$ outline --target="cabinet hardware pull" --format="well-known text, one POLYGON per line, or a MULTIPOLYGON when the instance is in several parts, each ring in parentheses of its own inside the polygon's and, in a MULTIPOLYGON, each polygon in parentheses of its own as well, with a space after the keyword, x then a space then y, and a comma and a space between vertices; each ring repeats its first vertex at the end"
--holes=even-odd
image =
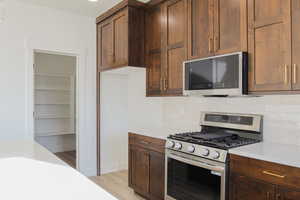
POLYGON ((267 192, 267 200, 270 200, 270 192, 267 192))
POLYGON ((168 81, 165 77, 165 81, 164 86, 165 86, 164 90, 166 91, 168 87, 168 81))
POLYGON ((284 71, 285 75, 284 82, 286 85, 288 82, 288 65, 285 64, 284 67, 285 73, 284 71))
POLYGON ((285 178, 285 175, 281 175, 270 172, 266 171, 263 171, 263 175, 264 174, 272 176, 279 178, 285 178))
POLYGON ((150 144, 150 143, 145 141, 141 141, 139 142, 146 145, 150 144))
POLYGON ((214 39, 210 38, 209 39, 209 53, 212 53, 212 40, 214 39))
POLYGON ((293 67, 293 83, 296 84, 297 82, 297 64, 294 64, 293 67))
POLYGON ((160 85, 160 89, 162 92, 163 88, 163 84, 164 82, 162 77, 160 81, 161 82, 160 85))
POLYGON ((220 46, 219 45, 219 39, 216 35, 214 43, 215 48, 215 52, 219 50, 220 46))

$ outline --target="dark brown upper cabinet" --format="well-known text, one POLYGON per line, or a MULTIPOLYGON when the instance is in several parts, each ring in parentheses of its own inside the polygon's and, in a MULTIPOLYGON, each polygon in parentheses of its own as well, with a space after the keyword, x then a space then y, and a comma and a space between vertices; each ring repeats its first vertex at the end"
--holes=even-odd
POLYGON ((183 82, 182 64, 187 58, 187 0, 169 0, 148 9, 146 16, 146 54, 147 76, 147 96, 177 96, 182 95, 182 80, 183 82))
POLYGON ((108 19, 99 24, 98 23, 97 30, 97 37, 98 42, 97 46, 98 50, 98 56, 97 54, 99 65, 99 69, 103 68, 101 69, 107 68, 113 65, 113 26, 110 19, 108 19))
POLYGON ((249 18, 249 42, 250 64, 250 77, 249 91, 284 91, 291 90, 291 8, 289 0, 285 1, 277 0, 248 0, 249 18))
POLYGON ((145 20, 146 25, 145 28, 145 35, 146 57, 145 61, 147 69, 147 96, 157 96, 161 95, 162 91, 162 75, 163 73, 161 65, 161 58, 162 52, 161 50, 162 46, 161 42, 162 34, 162 23, 161 19, 162 15, 161 9, 162 10, 160 5, 147 9, 145 20))
POLYGON ((292 64, 292 89, 295 90, 300 90, 300 1, 298 0, 292 0, 292 64))
POLYGON ((188 0, 188 47, 188 53, 189 59, 201 58, 210 56, 235 52, 240 51, 247 51, 247 0, 225 0, 188 0))
POLYGON ((240 51, 247 51, 247 0, 214 0, 214 50, 216 54, 223 54, 235 52, 240 51))
POLYGON ((138 2, 133 0, 125 0, 120 3, 102 15, 97 18, 97 51, 98 69, 99 71, 111 69, 126 66, 130 66, 143 67, 144 65, 144 4, 138 2))
POLYGON ((183 63, 187 58, 187 8, 187 0, 169 0, 163 4, 163 8, 162 13, 163 19, 164 25, 163 23, 162 52, 162 65, 164 73, 163 80, 163 90, 166 95, 182 95, 183 79, 183 63))
POLYGON ((195 0, 188 0, 188 18, 189 16, 188 25, 188 55, 190 59, 206 57, 212 56, 214 54, 213 51, 213 0, 201 0, 203 1, 195 0))

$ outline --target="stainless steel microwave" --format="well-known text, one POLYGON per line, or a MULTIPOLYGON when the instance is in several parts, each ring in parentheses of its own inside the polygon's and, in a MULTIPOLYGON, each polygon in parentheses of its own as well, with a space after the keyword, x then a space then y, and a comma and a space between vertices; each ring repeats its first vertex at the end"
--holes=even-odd
POLYGON ((200 59, 183 62, 183 94, 187 96, 199 95, 200 96, 240 96, 248 94, 248 54, 244 52, 239 52, 200 59))

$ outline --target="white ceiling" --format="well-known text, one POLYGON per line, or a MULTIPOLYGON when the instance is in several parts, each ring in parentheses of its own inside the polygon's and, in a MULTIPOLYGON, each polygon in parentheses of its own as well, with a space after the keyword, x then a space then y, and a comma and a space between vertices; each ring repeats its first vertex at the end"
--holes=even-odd
MULTIPOLYGON (((123 0, 98 0, 98 2, 90 2, 87 0, 17 0, 24 3, 28 3, 58 9, 68 11, 82 15, 86 16, 95 17, 99 16, 100 14, 122 1, 123 0)), ((138 0, 144 2, 150 1, 148 0, 138 0)))

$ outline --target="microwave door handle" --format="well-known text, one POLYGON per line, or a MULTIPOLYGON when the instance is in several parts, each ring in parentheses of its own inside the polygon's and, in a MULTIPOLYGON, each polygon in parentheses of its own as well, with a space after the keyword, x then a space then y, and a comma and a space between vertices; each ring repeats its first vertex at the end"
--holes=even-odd
POLYGON ((183 156, 179 156, 172 154, 168 154, 168 157, 184 163, 190 164, 191 165, 196 166, 207 169, 212 171, 221 172, 221 173, 225 171, 225 168, 224 167, 220 167, 212 165, 210 165, 200 161, 196 161, 182 157, 183 156))

